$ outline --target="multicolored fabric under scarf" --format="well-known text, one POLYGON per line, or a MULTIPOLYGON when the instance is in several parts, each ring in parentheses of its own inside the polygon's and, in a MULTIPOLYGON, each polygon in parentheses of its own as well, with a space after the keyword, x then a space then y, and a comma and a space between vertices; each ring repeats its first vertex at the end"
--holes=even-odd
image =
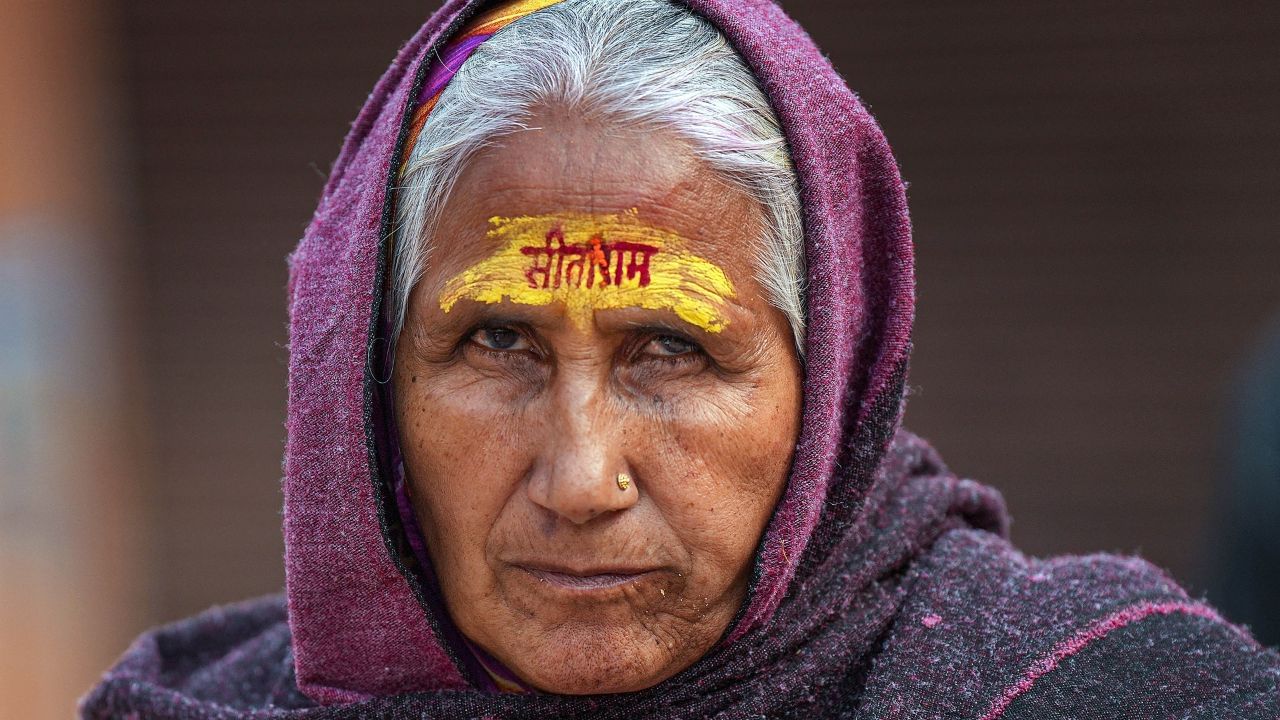
POLYGON ((417 101, 417 108, 414 113, 402 160, 401 169, 402 174, 423 127, 445 88, 461 67, 477 48, 497 32, 519 19, 539 10, 558 4, 564 0, 510 0, 498 4, 474 18, 455 36, 443 45, 425 76, 417 101))

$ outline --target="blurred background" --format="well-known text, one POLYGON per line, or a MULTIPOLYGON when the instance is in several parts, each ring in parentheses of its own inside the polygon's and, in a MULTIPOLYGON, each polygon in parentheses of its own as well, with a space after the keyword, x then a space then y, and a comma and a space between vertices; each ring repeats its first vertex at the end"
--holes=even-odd
MULTIPOLYGON (((1243 583, 1277 584, 1277 565, 1231 511, 1280 516, 1278 388, 1264 341, 1280 302, 1280 4, 1259 2, 1089 0, 1073 3, 789 0, 784 5, 812 34, 882 123, 908 179, 918 248, 919 316, 907 425, 935 442, 956 472, 998 486, 1013 509, 1015 542, 1032 554, 1096 551, 1140 552, 1198 593, 1225 585, 1223 569, 1244 566, 1243 583)), ((0 316, 0 718, 67 717, 76 699, 140 630, 221 603, 283 588, 280 479, 286 390, 285 257, 299 238, 348 124, 397 48, 437 6, 429 0, 296 0, 178 3, 165 0, 0 0, 0 316)))

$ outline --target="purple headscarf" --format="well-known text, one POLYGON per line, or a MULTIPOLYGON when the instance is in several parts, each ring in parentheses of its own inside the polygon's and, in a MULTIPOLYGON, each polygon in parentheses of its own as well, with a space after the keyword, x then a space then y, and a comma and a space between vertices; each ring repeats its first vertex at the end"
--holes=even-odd
MULTIPOLYGON (((369 285, 348 284, 337 305, 374 310, 383 257, 379 243, 389 200, 386 180, 397 163, 418 75, 430 70, 432 54, 422 52, 437 27, 456 28, 476 8, 474 3, 449 3, 402 52, 401 59, 375 90, 335 167, 314 223, 293 259, 290 417, 286 472, 286 543, 290 603, 315 609, 292 615, 300 683, 307 692, 326 700, 349 700, 385 692, 465 686, 466 682, 450 658, 450 637, 442 644, 430 624, 448 620, 423 616, 424 598, 405 581, 383 531, 394 499, 386 493, 376 462, 349 451, 320 463, 311 453, 376 440, 377 422, 368 422, 371 389, 363 372, 345 387, 297 380, 298 376, 354 374, 353 358, 365 359, 370 341, 370 317, 357 312, 335 319, 330 291, 335 275, 363 277, 369 285), (293 410, 325 407, 325 425, 314 427, 293 410), (334 497, 359 499, 360 512, 334 512, 334 497), (319 353, 312 352, 307 338, 324 339, 319 353)), ((771 618, 802 562, 816 563, 864 499, 872 473, 896 426, 907 359, 914 302, 912 250, 904 189, 888 146, 875 123, 801 29, 771 3, 698 2, 690 6, 721 29, 756 74, 776 107, 794 158, 805 209, 809 298, 806 349, 805 407, 792 475, 761 543, 749 602, 729 639, 734 641, 771 618)))
POLYGON ((899 428, 914 309, 913 254, 904 185, 879 127, 803 30, 769 0, 686 0, 683 4, 719 29, 754 72, 781 120, 800 184, 806 239, 808 305, 802 426, 786 490, 758 546, 747 601, 723 641, 693 666, 647 691, 605 696, 503 695, 480 686, 460 650, 461 639, 432 588, 429 568, 414 567, 396 505, 378 369, 384 364, 380 317, 395 180, 423 78, 437 49, 485 4, 476 0, 451 0, 411 39, 376 86, 348 136, 305 237, 291 259, 289 399, 285 489, 287 606, 272 598, 216 611, 143 636, 82 706, 88 717, 238 718, 473 717, 911 717, 1166 717, 1205 708, 1205 717, 1277 716, 1280 661, 1141 560, 1104 556, 1033 561, 1014 551, 1004 538, 1007 520, 997 492, 951 475, 930 447, 899 428))

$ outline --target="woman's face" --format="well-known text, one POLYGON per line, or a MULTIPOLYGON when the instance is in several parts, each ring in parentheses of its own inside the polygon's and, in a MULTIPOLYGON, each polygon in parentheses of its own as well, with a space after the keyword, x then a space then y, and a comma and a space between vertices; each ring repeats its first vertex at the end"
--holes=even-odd
POLYGON ((469 163, 439 219, 425 273, 413 293, 395 359, 396 410, 414 503, 451 616, 464 633, 527 682, 545 691, 576 694, 633 691, 654 685, 692 664, 721 638, 744 598, 754 550, 785 483, 799 423, 800 371, 790 328, 755 278, 754 255, 762 229, 762 211, 747 195, 723 182, 673 136, 586 122, 566 113, 548 112, 469 163))

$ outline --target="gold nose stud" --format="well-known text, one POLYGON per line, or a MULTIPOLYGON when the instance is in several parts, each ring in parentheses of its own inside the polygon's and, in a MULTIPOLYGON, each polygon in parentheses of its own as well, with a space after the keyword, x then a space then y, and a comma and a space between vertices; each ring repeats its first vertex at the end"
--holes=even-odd
POLYGON ((625 491, 630 487, 632 480, 630 475, 626 473, 619 473, 616 477, 616 484, 621 491, 625 491))

